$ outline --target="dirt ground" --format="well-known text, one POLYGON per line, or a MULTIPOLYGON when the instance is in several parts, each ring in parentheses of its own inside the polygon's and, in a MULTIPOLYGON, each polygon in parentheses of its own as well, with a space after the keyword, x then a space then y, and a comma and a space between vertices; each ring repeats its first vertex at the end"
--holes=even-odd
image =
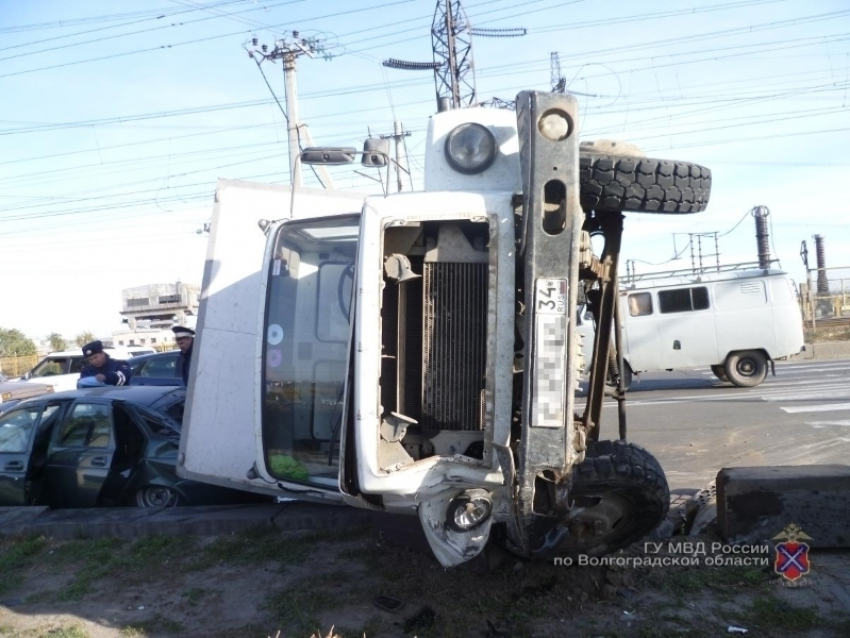
MULTIPOLYGON (((584 566, 525 562, 498 551, 490 558, 447 572, 421 549, 389 540, 387 528, 365 527, 309 533, 282 533, 270 527, 227 537, 145 537, 134 540, 109 539, 58 541, 33 538, 0 538, 0 637, 99 638, 157 636, 202 637, 304 637, 333 635, 351 637, 495 637, 546 636, 607 637, 728 636, 747 630, 747 636, 850 637, 850 552, 812 552, 812 572, 796 587, 784 586, 770 566, 584 566), (381 595, 401 602, 400 608, 389 612, 374 604, 381 595)), ((621 559, 672 556, 665 550, 654 554, 641 543, 616 556, 621 559)), ((673 539, 709 543, 717 540, 710 532, 698 538, 673 539)))

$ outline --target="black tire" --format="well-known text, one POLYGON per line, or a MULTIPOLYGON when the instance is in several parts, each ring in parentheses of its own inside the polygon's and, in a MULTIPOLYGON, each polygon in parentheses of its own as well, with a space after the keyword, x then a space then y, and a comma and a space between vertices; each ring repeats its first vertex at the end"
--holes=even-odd
POLYGON ((762 383, 766 377, 768 368, 767 358, 762 351, 743 351, 730 354, 727 358, 725 365, 725 372, 730 382, 739 387, 753 387, 762 383))
POLYGON ((634 444, 616 440, 589 443, 584 461, 574 469, 571 497, 576 514, 565 522, 569 531, 556 549, 557 554, 565 556, 585 555, 596 556, 607 554, 628 546, 652 532, 666 517, 670 501, 669 489, 664 473, 657 460, 646 450, 634 444))
POLYGON ((179 496, 174 490, 168 487, 156 485, 152 485, 139 489, 133 498, 135 506, 142 508, 160 507, 160 508, 176 506, 179 501, 179 496))
POLYGON ((581 205, 585 211, 627 211, 669 214, 698 212, 705 209, 709 200, 711 188, 711 170, 693 163, 629 156, 581 152, 580 159, 581 205))
POLYGON ((729 378, 727 375, 723 365, 712 365, 711 368, 713 374, 720 380, 724 382, 729 382, 729 378))

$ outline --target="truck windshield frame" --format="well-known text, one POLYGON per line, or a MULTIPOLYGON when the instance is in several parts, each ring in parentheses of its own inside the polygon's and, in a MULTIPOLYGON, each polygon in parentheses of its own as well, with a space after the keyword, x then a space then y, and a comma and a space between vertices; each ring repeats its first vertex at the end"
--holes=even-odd
POLYGON ((361 218, 358 214, 287 221, 277 228, 270 258, 266 298, 262 370, 261 402, 264 461, 268 474, 276 479, 330 488, 338 488, 339 453, 338 449, 345 410, 352 331, 354 278, 361 218))

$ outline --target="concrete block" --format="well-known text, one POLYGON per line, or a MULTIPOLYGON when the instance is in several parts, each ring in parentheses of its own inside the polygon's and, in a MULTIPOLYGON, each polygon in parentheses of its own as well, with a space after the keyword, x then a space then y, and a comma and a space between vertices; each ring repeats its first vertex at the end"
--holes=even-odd
POLYGON ((850 465, 809 465, 805 466, 781 466, 724 468, 717 474, 718 529, 726 541, 748 543, 772 539, 788 525, 794 523, 813 539, 808 543, 815 548, 850 548, 850 465))
POLYGON ((836 341, 832 342, 823 342, 812 344, 814 359, 837 359, 850 357, 850 342, 846 341, 836 341))

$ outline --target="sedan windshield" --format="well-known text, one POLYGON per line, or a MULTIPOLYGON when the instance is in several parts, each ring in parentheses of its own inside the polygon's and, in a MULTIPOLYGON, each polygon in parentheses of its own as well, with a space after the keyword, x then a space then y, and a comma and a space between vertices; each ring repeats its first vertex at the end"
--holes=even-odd
POLYGON ((264 350, 263 417, 263 435, 266 465, 270 474, 278 478, 333 487, 337 484, 337 454, 351 333, 350 319, 359 216, 347 216, 283 224, 279 230, 269 271, 264 350))

